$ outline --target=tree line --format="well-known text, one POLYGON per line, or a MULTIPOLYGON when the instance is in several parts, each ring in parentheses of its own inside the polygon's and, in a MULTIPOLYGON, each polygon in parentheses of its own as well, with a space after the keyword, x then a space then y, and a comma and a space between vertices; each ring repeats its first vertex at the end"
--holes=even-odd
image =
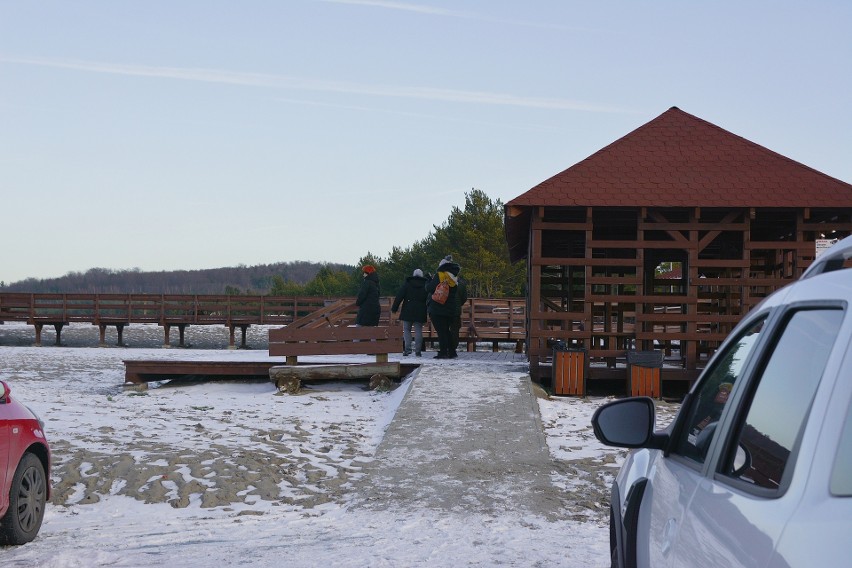
POLYGON ((275 278, 282 276, 290 281, 304 283, 311 281, 322 269, 352 271, 352 265, 299 261, 250 266, 229 267, 195 270, 161 271, 142 271, 137 268, 119 270, 100 268, 93 268, 83 272, 70 272, 61 277, 45 279, 30 278, 7 285, 0 285, 1 292, 51 293, 108 293, 127 294, 131 293, 174 294, 268 294, 275 278))
POLYGON ((264 265, 194 270, 150 272, 96 268, 83 272, 72 272, 58 278, 46 279, 29 279, 6 285, 0 283, 0 291, 43 293, 131 293, 261 295, 343 297, 356 295, 361 283, 361 267, 370 263, 378 270, 383 295, 392 297, 417 267, 425 274, 434 273, 441 259, 450 254, 462 268, 462 274, 468 283, 468 295, 472 297, 515 297, 524 295, 525 276, 523 263, 510 264, 503 223, 503 205, 500 200, 492 200, 481 190, 473 189, 465 195, 465 208, 454 207, 443 225, 434 225, 428 235, 406 248, 394 246, 385 258, 368 252, 353 265, 299 261, 264 265))

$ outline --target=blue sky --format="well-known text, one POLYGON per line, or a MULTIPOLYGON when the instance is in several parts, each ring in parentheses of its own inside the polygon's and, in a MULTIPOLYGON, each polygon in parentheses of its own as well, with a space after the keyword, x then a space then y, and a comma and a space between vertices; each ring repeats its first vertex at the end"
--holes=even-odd
POLYGON ((157 270, 194 269, 300 260, 356 263, 367 251, 385 257, 394 246, 408 247, 443 221, 473 187, 505 203, 674 106, 843 181, 852 181, 852 2, 838 1, 513 1, 254 0, 32 1, 0 0, 0 206, 5 246, 0 249, 0 282, 52 277, 93 268, 157 270))

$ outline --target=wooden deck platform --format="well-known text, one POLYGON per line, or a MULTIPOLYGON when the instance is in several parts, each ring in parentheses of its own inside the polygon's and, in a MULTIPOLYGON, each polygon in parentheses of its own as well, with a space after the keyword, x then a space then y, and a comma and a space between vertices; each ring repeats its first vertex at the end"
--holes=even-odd
MULTIPOLYGON (((268 360, 264 361, 189 361, 167 360, 124 360, 125 368, 125 385, 143 385, 149 382, 173 380, 183 380, 199 378, 215 380, 270 380, 270 368, 282 365, 281 361, 268 360)), ((415 364, 401 363, 399 376, 403 377, 412 372, 419 366, 415 364)), ((338 380, 346 380, 353 377, 340 376, 338 380)), ((341 365, 340 360, 329 364, 341 365)), ((326 364, 313 362, 312 366, 326 364)))
POLYGON ((272 361, 247 362, 243 361, 188 361, 166 360, 124 360, 125 368, 125 384, 142 384, 153 381, 160 381, 198 377, 225 379, 269 379, 269 369, 276 365, 280 365, 280 362, 272 361))

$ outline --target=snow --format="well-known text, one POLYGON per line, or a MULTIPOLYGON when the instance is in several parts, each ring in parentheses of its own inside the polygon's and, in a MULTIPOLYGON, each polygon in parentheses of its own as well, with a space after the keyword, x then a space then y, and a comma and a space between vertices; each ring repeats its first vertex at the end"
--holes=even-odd
MULTIPOLYGON (((600 445, 591 433, 590 416, 605 399, 538 398, 542 422, 554 464, 553 489, 574 497, 575 506, 557 521, 506 512, 501 516, 429 511, 371 511, 348 506, 364 465, 369 463, 412 379, 389 393, 367 391, 360 383, 327 383, 310 386, 297 395, 278 395, 272 383, 219 381, 153 385, 147 391, 124 387, 124 359, 266 360, 266 350, 8 346, 7 338, 33 332, 26 325, 6 323, 0 331, 0 375, 15 395, 44 419, 54 458, 52 477, 54 493, 37 540, 24 546, 0 548, 2 567, 180 566, 184 567, 241 566, 609 566, 607 489, 625 452, 600 445)), ((494 364, 468 364, 466 373, 494 373, 494 364)), ((151 336, 163 333, 153 326, 151 336)))

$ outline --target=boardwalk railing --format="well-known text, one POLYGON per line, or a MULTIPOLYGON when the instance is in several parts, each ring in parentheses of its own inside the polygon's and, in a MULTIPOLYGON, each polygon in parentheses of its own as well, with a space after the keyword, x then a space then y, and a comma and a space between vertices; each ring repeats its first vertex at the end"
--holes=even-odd
POLYGON ((50 294, 0 293, 0 321, 24 321, 28 323, 56 323, 87 322, 95 324, 136 323, 228 324, 233 323, 285 325, 324 306, 328 300, 321 297, 238 296, 224 295, 95 294, 50 294))
MULTIPOLYGON (((353 325, 357 311, 353 298, 298 297, 286 296, 177 295, 159 294, 98 294, 0 293, 0 322, 25 322, 36 329, 36 344, 40 344, 42 327, 48 325, 57 329, 56 343, 59 344, 62 327, 76 321, 100 326, 103 344, 106 327, 116 327, 121 345, 123 328, 134 323, 156 323, 165 329, 165 344, 169 343, 170 328, 175 327, 180 330, 182 346, 185 327, 197 325, 225 325, 231 330, 230 346, 234 346, 234 329, 241 329, 245 345, 245 329, 252 325, 323 327, 331 325, 353 325)), ((522 347, 525 336, 525 300, 470 298, 463 308, 460 340, 472 351, 477 343, 490 342, 496 348, 498 343, 510 342, 522 347)), ((381 326, 398 325, 398 315, 389 312, 393 298, 381 298, 381 326)), ((430 324, 423 330, 427 341, 433 342, 438 338, 430 324)))

